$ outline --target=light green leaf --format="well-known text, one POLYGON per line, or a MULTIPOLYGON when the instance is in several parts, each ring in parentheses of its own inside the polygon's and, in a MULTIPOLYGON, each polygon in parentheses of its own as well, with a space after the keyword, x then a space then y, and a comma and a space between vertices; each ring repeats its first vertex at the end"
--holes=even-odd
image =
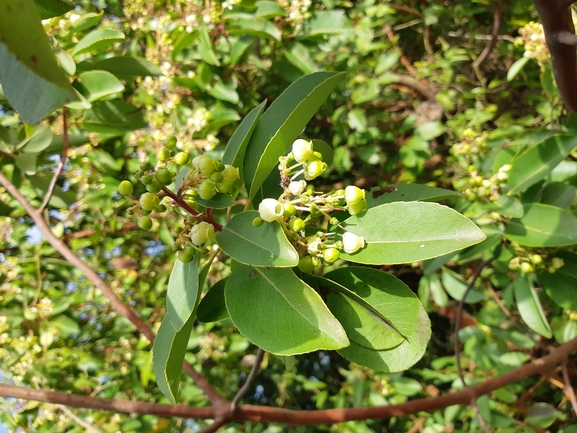
POLYGON ((538 274, 538 281, 543 287, 547 296, 563 309, 574 311, 577 311, 577 279, 558 271, 554 273, 544 272, 538 274))
POLYGON ((221 106, 217 106, 212 113, 212 117, 209 122, 208 127, 210 129, 214 129, 218 130, 224 126, 232 123, 236 123, 240 118, 239 114, 234 110, 225 108, 221 106))
POLYGON ((125 38, 125 34, 115 30, 105 29, 98 29, 87 34, 84 38, 79 41, 72 52, 73 56, 91 52, 100 51, 109 46, 115 44, 113 43, 122 42, 125 38))
POLYGON ((400 345, 388 350, 372 350, 352 341, 350 345, 338 351, 345 358, 358 364, 367 366, 378 371, 387 372, 404 371, 417 362, 423 355, 431 335, 431 328, 430 321, 422 305, 416 296, 405 284, 388 274, 371 268, 351 267, 345 267, 328 273, 325 277, 335 280, 364 299, 368 303, 384 313, 389 321, 406 338, 400 345))
POLYGON ((254 17, 252 18, 244 18, 233 20, 227 20, 227 29, 230 34, 248 35, 274 39, 280 42, 282 37, 280 30, 272 23, 258 17, 254 17))
POLYGON ((120 78, 142 76, 158 76, 162 75, 160 68, 154 64, 144 59, 134 57, 112 57, 97 62, 93 65, 93 69, 107 71, 120 78))
POLYGON ((209 94, 217 99, 229 102, 233 104, 238 104, 239 100, 239 96, 235 89, 225 84, 221 81, 217 81, 212 87, 207 90, 209 94))
POLYGON ((248 145, 244 166, 244 174, 245 184, 249 193, 249 199, 253 198, 270 173, 278 164, 278 158, 283 155, 300 133, 324 101, 340 81, 346 77, 344 73, 319 72, 301 78, 286 89, 265 112, 257 125, 248 145))
POLYGON ((54 17, 63 15, 74 8, 73 4, 65 0, 34 0, 37 6, 39 11, 40 17, 43 20, 54 17))
POLYGON ((330 312, 317 292, 297 277, 292 270, 280 268, 258 268, 239 265, 228 280, 225 289, 226 305, 231 319, 240 332, 254 343, 268 352, 281 355, 291 355, 320 350, 334 350, 347 346, 349 342, 345 332, 341 325, 330 312))
POLYGON ((423 139, 428 141, 441 135, 445 132, 446 128, 441 122, 437 121, 430 121, 418 126, 415 130, 415 134, 420 135, 423 139))
POLYGON ((72 24, 72 28, 77 32, 83 31, 99 23, 101 20, 104 13, 104 9, 102 12, 96 13, 91 12, 83 14, 77 21, 72 24))
POLYGON ((177 333, 166 314, 163 318, 152 349, 153 355, 153 364, 158 386, 163 394, 169 399, 172 404, 176 404, 183 361, 187 350, 187 346, 194 323, 194 313, 177 333))
POLYGON ((374 207, 359 215, 348 218, 343 224, 347 230, 365 239, 366 247, 353 254, 341 253, 343 259, 357 263, 372 264, 388 264, 409 263, 443 255, 478 243, 486 237, 482 231, 468 219, 452 209, 435 203, 419 202, 395 202, 374 207))
POLYGON ((284 53, 286 59, 305 74, 310 74, 314 72, 318 71, 318 67, 315 63, 310 54, 310 52, 302 43, 294 42, 284 53))
POLYGON ((59 66, 43 28, 37 7, 33 0, 21 0, 17 3, 7 0, 2 0, 0 18, 0 33, 2 37, 0 44, 0 84, 6 97, 14 109, 18 111, 23 121, 30 124, 36 124, 57 108, 77 99, 68 80, 59 66))
POLYGON ((564 344, 572 340, 577 337, 577 321, 573 320, 566 316, 557 317, 552 318, 551 325, 553 334, 556 341, 560 344, 564 344))
POLYGON ((223 320, 229 317, 228 311, 226 308, 224 292, 227 278, 223 278, 213 285, 207 293, 202 299, 198 306, 197 317, 201 322, 208 323, 223 320))
POLYGON ((75 84, 75 88, 89 101, 92 102, 123 91, 125 86, 112 73, 105 71, 94 70, 80 74, 78 82, 75 84))
POLYGON ((144 128, 146 124, 143 114, 138 108, 131 104, 118 100, 112 100, 108 101, 100 101, 94 104, 91 109, 86 112, 83 123, 86 130, 94 132, 119 134, 134 130, 144 128))
MULTIPOLYGON (((443 285, 448 294, 454 299, 458 301, 461 301, 468 285, 466 281, 462 280, 458 275, 448 269, 443 269, 441 279, 443 285)), ((485 294, 479 290, 471 287, 464 302, 471 304, 480 302, 486 299, 485 294)))
POLYGON ((332 11, 318 11, 314 12, 310 19, 306 20, 303 24, 303 31, 309 36, 318 36, 326 34, 339 34, 353 29, 353 26, 343 11, 338 11, 334 10, 332 11))
POLYGON ((544 312, 541 303, 533 286, 526 275, 522 274, 518 274, 517 278, 514 284, 514 293, 520 315, 529 328, 541 335, 547 338, 551 338, 552 334, 551 329, 544 312))
POLYGON ((237 39, 233 44, 230 53, 230 64, 233 68, 244 55, 254 40, 254 38, 249 36, 243 36, 237 39))
POLYGON ((507 73, 507 81, 512 81, 518 74, 529 60, 529 57, 521 57, 521 58, 514 62, 512 66, 509 69, 507 73))
POLYGON ((377 64, 374 71, 376 75, 380 75, 388 71, 392 68, 399 63, 400 55, 399 51, 390 51, 379 56, 377 60, 377 64))
POLYGON ((62 338, 67 338, 80 333, 80 328, 77 321, 65 315, 59 315, 51 319, 49 323, 57 328, 62 338))
MULTIPOLYGON (((63 191, 59 185, 55 185, 54 191, 49 202, 49 205, 57 209, 67 208, 75 202, 75 198, 72 194, 63 191)), ((44 200, 48 190, 51 181, 50 178, 37 176, 35 175, 28 178, 37 196, 40 200, 44 200)))
POLYGON ((524 246, 535 247, 554 247, 572 245, 577 244, 577 217, 565 210, 557 207, 538 203, 532 203, 524 205, 524 213, 523 218, 510 220, 505 229, 504 236, 508 239, 524 246))
POLYGON ((276 1, 261 0, 256 3, 257 9, 255 13, 256 16, 266 19, 267 18, 272 18, 278 16, 286 16, 286 10, 280 5, 276 1))
POLYGON ((66 74, 70 75, 74 75, 76 72, 76 64, 73 58, 66 51, 62 50, 58 50, 56 54, 59 63, 62 68, 66 74))
POLYGON ((34 129, 31 135, 27 138, 18 144, 17 149, 21 148, 23 153, 37 153, 41 152, 50 146, 53 137, 50 127, 46 125, 37 125, 34 129))
POLYGON ((208 27, 203 26, 200 31, 199 35, 199 39, 196 47, 199 54, 202 59, 208 64, 215 66, 220 66, 220 61, 213 49, 212 40, 209 33, 208 27))
POLYGON ((217 236, 217 242, 224 252, 240 263, 257 266, 292 267, 298 265, 299 257, 297 252, 287 239, 283 230, 278 222, 265 222, 259 227, 253 227, 253 220, 260 215, 257 211, 248 211, 236 214, 217 236))
POLYGON ((509 195, 513 195, 518 194, 524 191, 532 185, 547 177, 557 165, 567 157, 572 149, 577 145, 577 136, 561 135, 555 135, 535 145, 516 159, 514 161, 508 177, 509 195))
POLYGON ((200 293, 199 286, 199 276, 197 259, 196 255, 191 262, 184 263, 177 259, 173 267, 169 280, 168 285, 166 305, 167 309, 166 316, 176 331, 180 331, 184 325, 189 319, 193 313, 198 301, 200 293))
POLYGON ((532 406, 531 406, 527 412, 526 422, 531 425, 537 427, 545 429, 553 424, 561 414, 561 413, 552 406, 546 403, 536 403, 532 406))
POLYGON ((374 207, 386 203, 402 201, 406 202, 413 201, 437 201, 460 196, 459 192, 434 187, 426 185, 414 184, 392 184, 381 189, 389 191, 372 190, 366 197, 369 207, 374 207), (377 197, 373 198, 374 193, 384 192, 377 197))

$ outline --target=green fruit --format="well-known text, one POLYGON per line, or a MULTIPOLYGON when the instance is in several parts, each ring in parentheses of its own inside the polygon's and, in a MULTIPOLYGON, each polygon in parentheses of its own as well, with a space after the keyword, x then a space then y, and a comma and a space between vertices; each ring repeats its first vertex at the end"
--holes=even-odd
POLYGON ((294 232, 298 232, 302 231, 305 227, 305 223, 301 218, 295 217, 297 218, 292 218, 289 222, 289 226, 290 230, 294 232))
POLYGON ((138 224, 140 228, 147 231, 151 229, 153 224, 152 220, 150 217, 146 216, 141 216, 138 221, 138 224))
POLYGON ((223 181, 223 176, 220 172, 214 171, 210 176, 210 180, 215 183, 218 183, 223 181))
POLYGON ((209 200, 215 196, 216 192, 216 187, 213 183, 207 182, 203 182, 199 185, 198 189, 198 193, 201 198, 205 200, 209 200))
POLYGON ((151 183, 153 179, 154 178, 150 175, 145 175, 140 178, 141 183, 144 183, 142 184, 147 185, 151 183))
POLYGON ((165 143, 165 147, 168 149, 173 150, 176 148, 177 142, 177 138, 173 136, 172 136, 168 138, 165 143))
POLYGON ((171 156, 171 152, 167 149, 162 149, 158 152, 157 157, 160 162, 167 162, 168 160, 171 156))
POLYGON ((284 207, 284 211, 283 215, 290 218, 296 214, 296 209, 294 205, 290 204, 285 204, 284 207))
POLYGON ((180 261, 185 263, 190 262, 192 261, 194 256, 188 252, 186 251, 180 251, 178 254, 178 258, 180 261))
POLYGON ((327 264, 331 264, 335 262, 340 256, 340 252, 335 248, 328 248, 323 251, 323 259, 327 264))
POLYGON ((151 193, 145 193, 141 196, 140 200, 140 204, 143 209, 152 211, 153 210, 160 204, 160 200, 159 197, 151 193))
POLYGON ((148 192, 155 194, 160 192, 162 188, 162 186, 159 181, 155 178, 153 178, 150 184, 147 185, 146 188, 148 192))
POLYGON ((298 265, 299 270, 304 273, 310 274, 314 271, 315 265, 312 257, 310 256, 305 256, 300 258, 298 265))
POLYGON ((141 170, 146 171, 148 171, 152 169, 152 163, 149 161, 145 161, 145 162, 141 164, 141 170))
POLYGON ((523 262, 522 264, 521 262, 520 268, 523 273, 530 273, 534 271, 534 269, 533 265, 528 262, 523 262))
POLYGON ((188 154, 184 152, 180 152, 175 155, 174 160, 178 165, 186 165, 189 161, 190 159, 188 154))
POLYGON ((118 188, 118 192, 122 195, 124 196, 128 196, 132 194, 133 192, 133 186, 131 182, 127 180, 123 180, 120 184, 118 188))
POLYGON ((164 185, 168 185, 172 183, 173 181, 173 177, 169 170, 165 167, 160 167, 157 171, 155 176, 159 183, 164 185))

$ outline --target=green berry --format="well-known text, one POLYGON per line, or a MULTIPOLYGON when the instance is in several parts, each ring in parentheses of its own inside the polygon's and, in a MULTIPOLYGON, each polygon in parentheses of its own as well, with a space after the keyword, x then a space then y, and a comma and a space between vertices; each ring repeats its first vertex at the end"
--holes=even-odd
POLYGON ((305 223, 301 218, 295 217, 297 218, 292 218, 289 222, 289 226, 290 230, 294 232, 298 232, 302 231, 305 227, 305 223))
POLYGON ((160 200, 159 197, 151 193, 145 193, 141 196, 140 200, 140 204, 143 209, 148 210, 153 210, 160 204, 160 200))
POLYGON ((165 147, 168 149, 173 150, 176 148, 177 142, 177 138, 174 136, 172 136, 168 138, 165 143, 165 147))
POLYGON ((296 214, 296 209, 294 205, 290 204, 284 204, 284 211, 283 216, 288 217, 290 218, 296 214))
POLYGON ((182 262, 187 263, 192 261, 194 256, 186 251, 180 251, 178 254, 178 259, 182 262))
POLYGON ((522 264, 521 262, 520 268, 523 273, 532 273, 534 270, 534 268, 532 264, 528 262, 523 262, 522 264))
POLYGON ((216 187, 213 183, 207 182, 205 181, 200 184, 198 188, 198 193, 201 198, 205 200, 209 200, 215 196, 216 192, 216 187))
POLYGON ((314 261, 312 257, 307 255, 308 256, 301 257, 299 261, 298 266, 299 270, 304 273, 311 274, 314 270, 315 266, 314 261))
POLYGON ((162 149, 158 152, 157 157, 160 162, 167 162, 168 160, 171 156, 171 152, 167 149, 162 149))
POLYGON ((147 185, 151 183, 153 179, 154 178, 150 175, 143 175, 140 179, 141 183, 144 183, 142 184, 147 185))
POLYGON ((146 171, 148 171, 152 169, 152 163, 150 161, 146 161, 141 164, 141 170, 146 171))
POLYGON ((359 214, 368 208, 367 201, 363 199, 353 204, 349 204, 347 207, 348 210, 351 215, 357 215, 359 214))
POLYGON ((128 196, 132 194, 133 192, 133 186, 131 182, 127 180, 123 180, 120 184, 118 188, 118 192, 122 195, 124 196, 128 196))
POLYGON ((179 165, 186 165, 189 161, 190 159, 188 154, 184 152, 180 152, 176 154, 174 158, 175 162, 179 165))
POLYGON ((148 192, 155 194, 160 192, 162 188, 162 186, 159 181, 155 178, 153 178, 150 184, 147 185, 146 188, 148 192))
POLYGON ((258 227, 262 225, 265 222, 259 217, 257 217, 253 219, 252 224, 254 227, 258 227))
POLYGON ((223 181, 224 178, 223 177, 222 173, 215 171, 209 177, 211 181, 217 184, 223 181))
POLYGON ((141 216, 138 221, 138 224, 140 228, 147 231, 151 230, 153 223, 151 218, 147 216, 141 216))
POLYGON ((327 264, 331 264, 335 262, 340 256, 340 252, 335 248, 328 248, 323 251, 323 259, 327 264))
POLYGON ((530 256, 530 259, 533 264, 538 265, 542 263, 543 261, 542 255, 534 254, 530 256))
POLYGON ((173 179, 173 177, 169 170, 165 167, 160 167, 157 171, 155 176, 159 183, 164 185, 168 185, 172 183, 173 179))

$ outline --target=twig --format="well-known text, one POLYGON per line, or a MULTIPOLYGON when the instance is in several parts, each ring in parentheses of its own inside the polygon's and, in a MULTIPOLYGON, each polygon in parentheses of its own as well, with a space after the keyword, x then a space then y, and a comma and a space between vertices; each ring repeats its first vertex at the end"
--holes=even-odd
POLYGON ((174 201, 180 206, 192 215, 197 216, 201 220, 208 222, 213 225, 214 229, 217 231, 222 231, 223 226, 217 222, 210 216, 204 215, 195 210, 179 196, 166 187, 162 185, 162 190, 165 195, 169 197, 174 201))
POLYGON ((62 405, 57 405, 57 407, 69 417, 74 420, 77 424, 83 427, 87 431, 91 433, 101 433, 101 431, 95 427, 81 419, 77 416, 69 409, 66 406, 62 405))
POLYGON ((497 0, 495 7, 494 14, 494 19, 492 32, 490 41, 487 44, 482 52, 479 56, 473 63, 473 68, 477 70, 486 59, 490 53, 494 48, 498 40, 501 23, 501 0, 497 0))
POLYGON ((68 136, 67 113, 67 109, 64 105, 62 114, 63 124, 63 146, 60 161, 58 165, 51 181, 47 190, 46 195, 41 205, 38 210, 41 214, 48 204, 54 192, 56 185, 58 179, 65 165, 67 157, 68 147, 68 136))
POLYGON ((411 88, 417 92, 422 98, 428 101, 436 101, 436 95, 428 86, 417 80, 408 75, 396 74, 390 74, 392 79, 394 78, 395 82, 406 86, 411 88))
POLYGON ((221 417, 216 419, 215 418, 214 422, 201 430, 197 433, 213 433, 217 431, 221 427, 229 423, 231 423, 230 422, 229 418, 225 417, 221 417))
POLYGON ((264 350, 260 347, 257 352, 253 366, 243 385, 239 390, 231 402, 229 411, 232 413, 235 411, 236 407, 240 400, 246 393, 252 384, 260 368, 264 354, 264 350))
POLYGON ((563 377, 565 385, 565 392, 569 399, 571 403, 574 412, 577 414, 577 400, 571 381, 568 371, 567 366, 567 359, 561 365, 563 377))
MULTIPOLYGON (((0 184, 20 203, 51 245, 67 260, 85 275, 88 280, 98 288, 109 301, 112 308, 125 317, 151 342, 155 340, 155 335, 150 326, 139 317, 135 312, 125 305, 112 289, 98 276, 95 271, 77 256, 74 253, 66 244, 56 237, 38 210, 34 208, 31 204, 18 190, 0 170, 0 184)), ((183 369, 205 393, 213 404, 229 404, 210 384, 203 375, 198 372, 189 364, 185 362, 183 369)))
MULTIPOLYGON (((402 52, 398 46, 394 46, 399 53, 401 62, 412 76, 416 78, 418 75, 416 70, 402 52)), ((391 28, 387 28, 386 31, 387 36, 390 42, 394 42, 395 38, 395 36, 391 28)))
MULTIPOLYGON (((490 258, 481 264, 474 273, 458 305, 455 327, 454 337, 455 351, 455 355, 457 371, 464 388, 466 388, 467 384, 464 377, 460 362, 460 352, 458 335, 460 328, 461 321, 464 303, 468 294, 473 287, 482 270, 493 261, 494 258, 490 258)), ((470 403, 477 418, 480 424, 486 433, 492 433, 482 416, 480 412, 475 397, 470 402, 470 403)))
MULTIPOLYGON (((436 397, 412 400, 401 404, 375 407, 345 408, 314 411, 301 411, 263 406, 241 405, 235 411, 232 421, 275 422, 296 425, 311 425, 332 424, 347 421, 390 418, 411 415, 422 411, 429 412, 456 404, 467 404, 472 400, 530 376, 551 370, 566 359, 573 351, 577 350, 577 337, 552 351, 549 355, 531 362, 499 376, 491 378, 480 384, 455 392, 436 397)), ((204 419, 216 419, 228 410, 228 406, 194 407, 98 398, 61 392, 47 391, 2 384, 0 384, 0 396, 39 401, 93 409, 136 414, 150 414, 159 416, 204 419)))

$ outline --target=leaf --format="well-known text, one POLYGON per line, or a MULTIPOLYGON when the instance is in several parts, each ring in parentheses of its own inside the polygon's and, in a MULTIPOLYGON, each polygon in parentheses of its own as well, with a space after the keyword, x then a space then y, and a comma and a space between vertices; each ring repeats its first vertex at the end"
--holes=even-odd
POLYGON ((532 185, 547 177, 557 165, 567 157, 572 149, 577 145, 577 136, 561 135, 555 135, 535 145, 516 159, 514 161, 508 177, 509 195, 514 195, 522 192, 532 185))
POLYGON ((510 196, 506 195, 501 195, 493 202, 487 203, 487 208, 504 216, 514 218, 522 218, 524 211, 521 202, 510 196))
POLYGON ((562 208, 568 208, 573 202, 576 196, 577 190, 576 186, 566 184, 559 182, 551 182, 546 184, 543 189, 540 203, 548 204, 562 208))
POLYGON ((233 104, 238 104, 239 100, 239 96, 235 89, 225 84, 221 81, 217 81, 212 87, 208 89, 208 93, 215 98, 221 100, 229 102, 233 104))
POLYGON ((409 202, 410 201, 437 201, 446 199, 452 197, 457 197, 461 195, 458 192, 419 184, 392 184, 381 189, 387 189, 392 190, 376 197, 373 195, 381 191, 377 190, 373 190, 366 197, 369 207, 374 207, 386 203, 401 201, 409 202))
POLYGON ((39 153, 48 148, 52 141, 53 136, 50 127, 46 125, 37 125, 34 129, 31 135, 27 138, 18 144, 17 149, 21 148, 22 152, 27 153, 39 153))
POLYGON ((256 127, 248 145, 244 165, 244 174, 245 184, 249 193, 249 199, 252 199, 269 174, 278 164, 278 158, 283 155, 334 88, 345 77, 344 73, 319 72, 303 77, 291 85, 279 96, 262 116, 256 127))
POLYGON ((74 5, 67 1, 63 0, 35 0, 41 19, 43 20, 54 17, 63 15, 74 8, 74 5))
POLYGON ((328 309, 317 292, 297 277, 292 270, 280 268, 258 268, 239 265, 227 281, 225 289, 226 306, 233 322, 242 334, 265 351, 281 355, 294 355, 319 350, 332 350, 341 348, 349 344, 345 331, 328 309))
POLYGON ((316 11, 311 17, 303 23, 303 31, 309 36, 316 36, 328 34, 339 34, 353 29, 353 26, 343 11, 316 11))
POLYGON ((73 56, 91 52, 101 51, 105 48, 115 43, 123 41, 125 38, 125 34, 115 30, 107 29, 98 29, 89 33, 77 43, 72 53, 73 56))
POLYGON ((27 175, 34 175, 37 171, 37 163, 38 153, 25 153, 18 155, 15 159, 15 165, 27 175))
POLYGON ((237 122, 241 118, 236 111, 232 109, 229 109, 217 106, 212 113, 212 117, 209 122, 208 127, 210 129, 219 129, 226 125, 237 122))
POLYGON ((142 58, 123 56, 113 57, 96 62, 93 66, 93 69, 108 71, 118 77, 127 78, 141 76, 158 76, 162 75, 160 68, 154 64, 142 58))
POLYGON ((394 372, 406 370, 420 359, 423 355, 431 335, 431 327, 429 319, 422 305, 416 296, 405 284, 388 274, 371 268, 355 267, 345 267, 328 273, 325 277, 336 281, 361 297, 368 303, 386 313, 387 320, 406 338, 399 346, 389 350, 372 350, 362 346, 353 340, 349 346, 337 351, 343 356, 350 361, 384 372, 394 372))
POLYGON ((202 206, 207 208, 220 209, 225 209, 230 207, 235 204, 235 200, 231 195, 227 194, 217 193, 212 198, 207 200, 203 199, 198 196, 195 197, 195 201, 202 206))
POLYGON ((66 74, 70 75, 74 75, 76 72, 76 64, 73 58, 66 51, 62 50, 58 50, 56 54, 58 62, 66 74))
POLYGON ((62 338, 67 338, 80 333, 80 328, 77 321, 65 315, 59 315, 51 319, 49 323, 57 328, 62 338))
POLYGON ((536 403, 532 406, 531 406, 527 412, 526 422, 531 425, 537 427, 545 429, 553 424, 561 414, 561 413, 552 406, 546 403, 536 403))
POLYGON ((507 73, 507 81, 512 81, 518 74, 529 60, 529 57, 521 57, 521 58, 514 62, 512 66, 509 69, 507 73))
MULTIPOLYGON (((448 294, 454 299, 458 301, 461 301, 465 293, 468 284, 464 281, 455 273, 447 269, 443 269, 441 279, 443 285, 448 294)), ((468 292, 465 302, 471 304, 480 302, 486 299, 485 295, 482 291, 472 288, 468 292)))
POLYGON ((565 210, 557 207, 538 203, 532 203, 524 205, 524 214, 522 218, 510 220, 507 224, 503 235, 508 239, 524 246, 535 247, 554 247, 572 245, 577 244, 577 217, 565 210))
POLYGON ((310 74, 318 71, 318 67, 315 63, 310 54, 309 50, 301 43, 295 42, 286 50, 285 49, 284 55, 288 61, 300 70, 306 74, 310 74))
POLYGON ((224 292, 227 278, 223 278, 213 285, 200 302, 197 313, 197 317, 201 322, 208 323, 223 320, 229 317, 228 311, 226 308, 224 292))
POLYGON ((282 37, 280 30, 273 24, 261 18, 255 17, 251 18, 243 18, 235 20, 227 20, 226 23, 228 24, 227 29, 229 34, 249 35, 267 38, 272 38, 280 42, 282 37))
POLYGON ((33 0, 21 0, 17 3, 8 1, 2 1, 0 17, 0 33, 2 37, 0 43, 0 83, 6 97, 14 109, 18 111, 23 121, 29 124, 35 124, 39 122, 57 108, 77 99, 68 80, 59 66, 43 28, 37 7, 33 0))
POLYGON ((350 217, 342 223, 347 230, 365 239, 366 247, 353 254, 341 253, 343 259, 357 263, 372 264, 390 264, 409 263, 443 255, 476 244, 486 238, 483 232, 468 219, 452 209, 435 203, 417 202, 396 202, 381 205, 369 209, 361 215, 350 217))
POLYGON ((243 36, 233 43, 232 48, 230 52, 230 64, 233 68, 244 55, 254 40, 254 38, 249 36, 243 36))
POLYGON ((101 101, 94 104, 91 109, 86 112, 83 123, 85 128, 89 131, 95 132, 120 134, 134 130, 144 128, 146 124, 143 114, 138 108, 131 104, 117 100, 101 101))
MULTIPOLYGON (((75 202, 75 198, 72 194, 63 191, 59 185, 55 185, 54 191, 49 202, 49 205, 57 209, 67 208, 75 202)), ((51 180, 47 178, 35 175, 28 178, 37 196, 40 200, 44 200, 48 190, 51 180)))
POLYGON ((185 263, 177 259, 173 267, 169 280, 168 285, 166 305, 167 309, 166 316, 176 331, 180 331, 191 316, 197 304, 200 294, 197 256, 195 256, 192 261, 185 263))
POLYGON ((90 102, 124 91, 124 86, 111 72, 94 70, 94 71, 85 72, 79 75, 79 79, 75 86, 76 89, 90 102))
POLYGON ((551 322, 552 331, 555 339, 559 344, 564 344, 569 341, 577 337, 577 321, 573 320, 566 316, 558 317, 553 318, 551 322))
POLYGON ((187 349, 188 344, 194 323, 194 315, 191 316, 181 329, 177 333, 166 314, 162 321, 155 340, 152 351, 153 355, 153 364, 158 386, 163 394, 169 399, 172 404, 176 404, 182 366, 187 349))
POLYGON ((265 18, 270 18, 278 16, 286 16, 286 12, 284 8, 277 3, 273 1, 261 0, 256 3, 257 9, 255 13, 257 17, 265 18))
POLYGON ((90 12, 82 15, 77 21, 72 24, 72 28, 77 32, 85 30, 97 24, 101 21, 104 11, 97 13, 90 12))
POLYGON ((415 134, 420 135, 423 139, 428 141, 441 135, 446 131, 446 127, 441 122, 437 121, 430 121, 422 124, 418 126, 415 130, 415 134))
POLYGON ((552 334, 550 326, 547 320, 536 292, 533 286, 526 275, 522 274, 518 274, 517 278, 514 284, 514 293, 520 315, 529 328, 541 335, 547 338, 551 338, 552 334))
POLYGON ((278 222, 265 222, 259 227, 253 227, 253 220, 260 215, 257 211, 248 211, 236 214, 216 237, 218 244, 225 253, 240 263, 257 266, 292 267, 298 265, 299 257, 297 252, 287 239, 285 233, 278 222))
POLYGON ((559 306, 564 309, 573 311, 577 311, 577 280, 558 271, 554 273, 545 272, 537 274, 538 281, 543 287, 547 296, 559 306))

